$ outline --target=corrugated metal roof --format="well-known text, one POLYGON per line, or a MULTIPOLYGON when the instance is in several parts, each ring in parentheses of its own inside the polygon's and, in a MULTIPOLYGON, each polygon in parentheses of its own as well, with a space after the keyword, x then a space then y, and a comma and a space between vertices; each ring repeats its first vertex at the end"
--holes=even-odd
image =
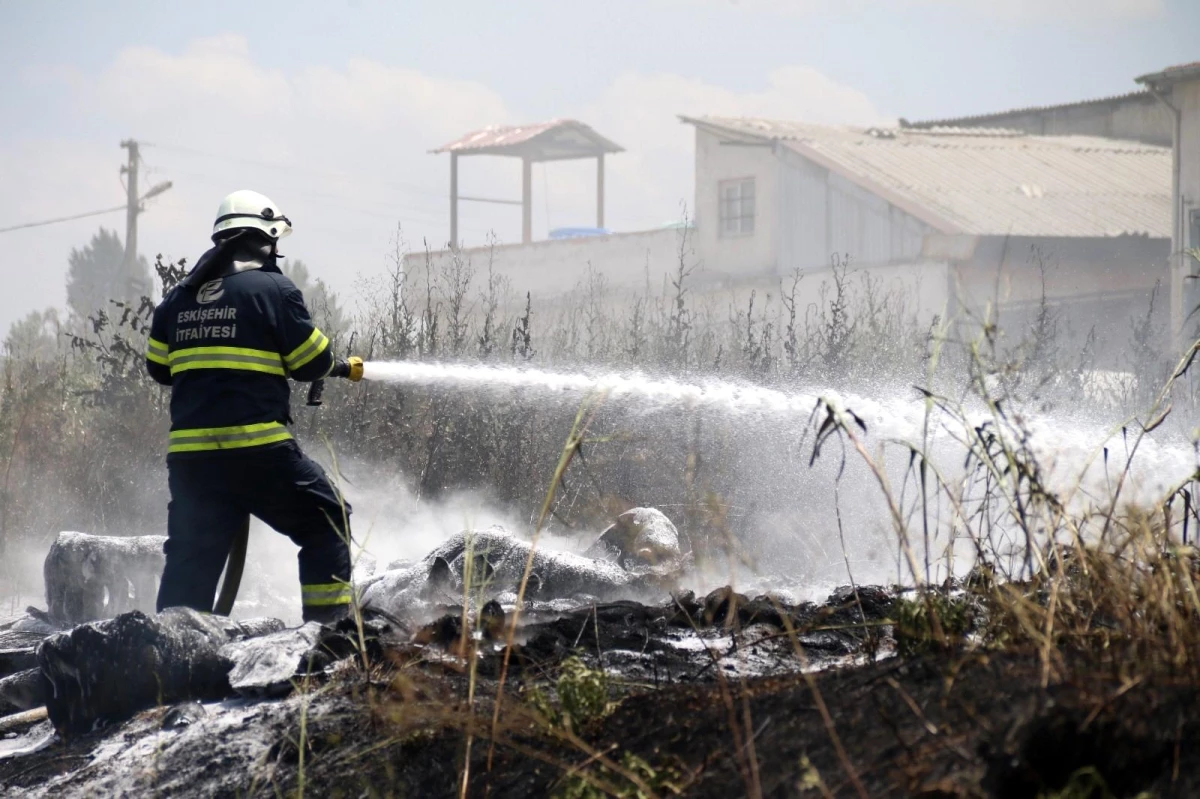
POLYGON ((593 157, 603 154, 622 152, 623 148, 599 134, 586 124, 571 119, 557 119, 546 122, 513 126, 493 126, 471 133, 431 151, 435 153, 453 152, 463 154, 487 154, 529 157, 534 160, 554 160, 574 158, 593 157))
POLYGON ((1167 83, 1187 78, 1200 77, 1200 61, 1168 67, 1158 72, 1141 76, 1135 80, 1140 83, 1149 84, 1167 83))
POLYGON ((1081 101, 1057 104, 1021 107, 1001 111, 932 120, 910 121, 901 118, 900 126, 906 128, 954 127, 965 124, 973 126, 979 121, 1026 114, 1040 113, 1131 101, 1154 101, 1153 95, 1146 89, 1127 93, 1081 101))
POLYGON ((1171 149, 1141 143, 1082 136, 1033 136, 1004 131, 982 136, 980 130, 859 129, 745 118, 681 117, 685 121, 734 138, 777 141, 804 158, 831 169, 945 233, 1055 237, 1109 237, 1125 235, 1171 236, 1171 149))

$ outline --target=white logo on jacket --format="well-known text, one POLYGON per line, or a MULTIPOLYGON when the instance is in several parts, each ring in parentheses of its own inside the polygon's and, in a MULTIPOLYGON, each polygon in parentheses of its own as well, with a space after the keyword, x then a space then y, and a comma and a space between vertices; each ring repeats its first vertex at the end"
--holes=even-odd
POLYGON ((215 301, 219 299, 223 296, 223 281, 221 278, 204 283, 201 287, 197 295, 197 302, 201 304, 207 304, 215 301))

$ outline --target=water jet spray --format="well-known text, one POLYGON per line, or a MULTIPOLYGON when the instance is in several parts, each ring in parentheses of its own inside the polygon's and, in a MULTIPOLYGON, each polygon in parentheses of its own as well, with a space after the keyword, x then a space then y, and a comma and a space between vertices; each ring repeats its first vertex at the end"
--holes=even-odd
MULTIPOLYGON (((965 471, 971 430, 995 424, 987 404, 980 399, 954 403, 954 412, 928 406, 925 396, 905 386, 857 393, 822 385, 768 387, 739 381, 700 377, 678 378, 634 372, 555 371, 523 367, 462 363, 368 361, 363 364, 363 379, 425 390, 453 389, 457 393, 503 398, 519 395, 521 403, 574 404, 602 394, 611 413, 623 414, 613 424, 649 424, 646 439, 653 442, 681 414, 703 414, 705 419, 727 424, 727 436, 752 454, 740 460, 734 485, 742 485, 756 497, 767 491, 778 506, 764 528, 765 544, 800 553, 802 545, 819 548, 800 560, 827 556, 831 573, 842 561, 793 531, 821 526, 817 519, 827 506, 824 480, 847 480, 847 485, 874 492, 874 482, 853 456, 844 477, 834 453, 811 469, 807 452, 798 457, 795 448, 811 446, 815 410, 821 407, 846 409, 866 423, 865 450, 901 494, 910 451, 922 453, 949 481, 974 490, 973 477, 965 471)), ((1104 506, 1113 493, 1096 453, 1115 435, 1100 419, 1032 412, 1021 414, 1021 431, 996 432, 1005 436, 1025 435, 1028 453, 1045 467, 1046 486, 1070 501, 1073 512, 1104 506)), ((1150 507, 1161 500, 1161 488, 1185 477, 1195 469, 1191 450, 1161 433, 1142 442, 1133 470, 1138 480, 1121 494, 1122 502, 1150 507)), ((842 511, 851 528, 862 532, 850 544, 864 553, 875 552, 867 539, 877 530, 890 529, 893 523, 864 495, 842 511)), ((937 531, 931 538, 940 547, 946 542, 952 517, 934 519, 937 531)), ((766 559, 779 567, 778 552, 769 552, 766 559)), ((896 579, 880 573, 868 579, 896 579)))

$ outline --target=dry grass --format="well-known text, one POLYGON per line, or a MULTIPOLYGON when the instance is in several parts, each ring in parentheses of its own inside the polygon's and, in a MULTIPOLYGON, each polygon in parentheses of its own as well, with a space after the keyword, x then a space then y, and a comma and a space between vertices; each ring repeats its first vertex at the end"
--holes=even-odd
MULTIPOLYGON (((833 438, 844 439, 867 466, 887 503, 897 546, 918 596, 902 605, 898 636, 911 653, 929 644, 948 649, 974 642, 988 647, 1021 647, 1037 652, 1042 664, 1042 686, 1065 679, 1071 664, 1108 668, 1121 680, 1146 679, 1160 675, 1191 676, 1200 664, 1200 597, 1196 589, 1200 555, 1186 543, 1188 526, 1198 519, 1191 491, 1200 476, 1199 469, 1147 508, 1123 500, 1138 450, 1149 434, 1164 426, 1173 410, 1172 399, 1193 368, 1200 341, 1187 350, 1145 411, 1121 423, 1127 454, 1119 472, 1109 476, 1109 495, 1085 499, 1083 472, 1066 490, 1050 488, 1032 445, 1033 434, 1010 396, 995 394, 990 378, 1004 367, 993 355, 994 330, 981 324, 977 338, 968 343, 974 400, 970 405, 922 388, 927 404, 924 442, 890 442, 909 457, 905 481, 917 486, 916 497, 894 490, 882 449, 872 454, 863 440, 866 426, 853 410, 828 399, 820 404, 812 454, 815 461, 833 438), (975 566, 957 596, 930 582, 930 555, 938 545, 938 535, 969 542, 975 566), (931 442, 935 427, 952 436, 966 452, 965 469, 954 479, 940 472, 931 442), (973 640, 964 634, 974 626, 973 640)), ((943 574, 954 574, 951 549, 947 546, 943 574)), ((1102 455, 1099 446, 1082 470, 1102 455)))

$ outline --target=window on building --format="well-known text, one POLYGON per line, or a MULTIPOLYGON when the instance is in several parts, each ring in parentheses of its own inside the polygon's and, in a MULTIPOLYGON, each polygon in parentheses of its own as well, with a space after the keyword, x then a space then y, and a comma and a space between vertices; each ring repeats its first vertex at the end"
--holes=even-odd
POLYGON ((1190 247, 1200 249, 1200 210, 1192 210, 1190 214, 1190 247))
POLYGON ((722 237, 748 235, 754 233, 755 211, 755 182, 753 178, 742 178, 742 179, 723 181, 719 183, 720 221, 720 231, 722 237))

